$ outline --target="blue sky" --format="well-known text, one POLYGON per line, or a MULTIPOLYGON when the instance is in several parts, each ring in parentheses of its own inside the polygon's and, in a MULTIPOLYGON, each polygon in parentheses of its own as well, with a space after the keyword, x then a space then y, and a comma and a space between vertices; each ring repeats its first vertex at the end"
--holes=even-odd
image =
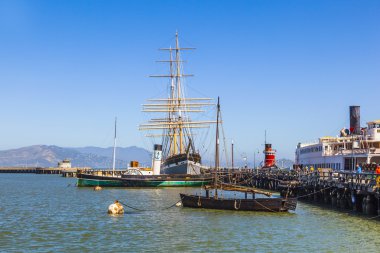
POLYGON ((318 0, 287 1, 283 0, 219 1, 36 1, 0 0, 0 113, 1 117, 0 150, 38 144, 66 146, 112 146, 114 116, 118 117, 118 141, 121 146, 134 145, 150 149, 151 143, 136 127, 147 118, 141 113, 141 105, 145 100, 163 94, 165 82, 147 76, 162 73, 164 68, 154 61, 166 58, 157 48, 173 45, 174 34, 178 29, 182 45, 196 47, 196 51, 183 55, 186 61, 185 71, 196 75, 187 81, 190 95, 198 96, 221 97, 225 133, 228 140, 234 139, 237 152, 246 154, 252 161, 254 151, 263 147, 264 133, 267 129, 267 138, 277 150, 280 157, 293 158, 295 146, 299 142, 316 140, 320 136, 337 135, 339 130, 349 124, 348 105, 361 105, 361 124, 380 117, 380 1, 318 0))

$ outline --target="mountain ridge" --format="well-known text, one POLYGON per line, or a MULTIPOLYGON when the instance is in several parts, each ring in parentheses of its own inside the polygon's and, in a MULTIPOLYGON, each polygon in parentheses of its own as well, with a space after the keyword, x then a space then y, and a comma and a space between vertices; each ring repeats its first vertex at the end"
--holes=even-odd
MULTIPOLYGON (((87 147, 61 147, 53 145, 33 145, 30 146, 0 151, 0 166, 24 166, 47 167, 56 167, 58 162, 67 159, 71 160, 72 166, 77 167, 108 168, 112 167, 113 148, 87 147)), ((145 165, 150 165, 151 153, 145 149, 134 146, 130 147, 120 147, 116 149, 116 168, 126 168, 128 164, 131 160, 136 160, 145 165)))
MULTIPOLYGON (((56 167, 58 162, 62 161, 64 159, 69 159, 74 167, 112 168, 113 147, 106 147, 104 148, 92 146, 80 147, 61 147, 53 145, 33 145, 14 149, 0 151, 0 166, 7 166, 24 167, 28 166, 41 167, 56 167)), ((127 167, 130 161, 134 160, 145 166, 151 166, 151 152, 143 148, 135 146, 131 146, 129 147, 118 147, 116 150, 116 167, 122 169, 127 167)), ((286 168, 291 168, 294 162, 291 159, 277 159, 276 164, 281 167, 286 168)), ((247 163, 248 167, 253 167, 253 165, 250 161, 246 162, 242 160, 235 160, 235 166, 242 167, 247 163)), ((209 165, 213 166, 213 162, 206 159, 202 161, 204 165, 209 165)), ((257 161, 256 165, 262 164, 262 161, 257 161)), ((225 166, 225 162, 220 165, 225 166)))

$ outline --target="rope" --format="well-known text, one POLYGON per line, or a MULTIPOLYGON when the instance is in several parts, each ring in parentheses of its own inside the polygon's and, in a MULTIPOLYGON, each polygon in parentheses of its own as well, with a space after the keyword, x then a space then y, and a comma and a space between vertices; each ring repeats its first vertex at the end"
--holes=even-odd
POLYGON ((287 199, 288 197, 290 187, 290 183, 289 182, 288 186, 285 198, 287 199))
POLYGON ((321 192, 327 189, 332 188, 332 186, 328 187, 327 187, 315 192, 308 194, 296 197, 294 197, 298 199, 301 198, 315 194, 319 192, 321 192))
POLYGON ((239 199, 239 205, 237 208, 237 201, 235 198, 234 205, 235 210, 239 210, 241 205, 241 199, 239 199))
POLYGON ((151 211, 158 211, 167 210, 175 206, 183 200, 180 200, 171 205, 167 207, 156 209, 140 209, 126 204, 120 201, 118 202, 124 206, 134 210, 142 212, 151 211))
POLYGON ((367 219, 369 220, 374 219, 380 217, 380 215, 375 216, 367 219))
POLYGON ((276 211, 267 207, 264 205, 260 203, 256 200, 255 201, 255 202, 266 209, 271 211, 274 212, 279 212, 277 211, 276 211))

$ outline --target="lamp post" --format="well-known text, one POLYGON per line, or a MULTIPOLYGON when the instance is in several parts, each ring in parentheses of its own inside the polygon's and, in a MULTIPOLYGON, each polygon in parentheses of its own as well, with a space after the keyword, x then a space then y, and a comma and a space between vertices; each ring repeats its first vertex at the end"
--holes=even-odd
POLYGON ((244 168, 247 168, 247 157, 245 157, 247 156, 243 157, 244 163, 244 168))
POLYGON ((232 165, 232 170, 234 167, 234 143, 232 139, 231 148, 231 157, 232 155, 231 159, 232 165))
MULTIPOLYGON (((254 168, 256 168, 256 150, 254 153, 254 168)), ((257 149, 257 154, 259 154, 259 149, 257 149)))

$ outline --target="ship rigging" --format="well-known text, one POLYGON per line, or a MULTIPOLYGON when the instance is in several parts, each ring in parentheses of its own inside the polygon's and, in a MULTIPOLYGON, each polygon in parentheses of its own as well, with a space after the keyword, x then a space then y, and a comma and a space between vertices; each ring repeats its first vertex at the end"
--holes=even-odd
POLYGON ((183 78, 194 76, 190 74, 184 74, 183 67, 184 62, 181 58, 181 52, 196 49, 188 47, 180 47, 178 33, 175 34, 175 47, 164 48, 158 49, 169 53, 169 60, 158 61, 169 64, 169 73, 165 75, 151 75, 151 77, 168 78, 169 94, 167 98, 162 98, 148 99, 148 103, 143 104, 143 112, 164 114, 158 118, 153 118, 146 123, 140 125, 139 130, 156 131, 161 131, 161 134, 148 134, 147 137, 162 137, 162 143, 163 159, 161 169, 163 173, 172 174, 199 174, 201 169, 201 157, 198 150, 195 147, 193 129, 208 128, 216 121, 192 121, 191 115, 205 112, 206 108, 214 105, 211 98, 189 98, 185 96, 185 92, 183 78))

